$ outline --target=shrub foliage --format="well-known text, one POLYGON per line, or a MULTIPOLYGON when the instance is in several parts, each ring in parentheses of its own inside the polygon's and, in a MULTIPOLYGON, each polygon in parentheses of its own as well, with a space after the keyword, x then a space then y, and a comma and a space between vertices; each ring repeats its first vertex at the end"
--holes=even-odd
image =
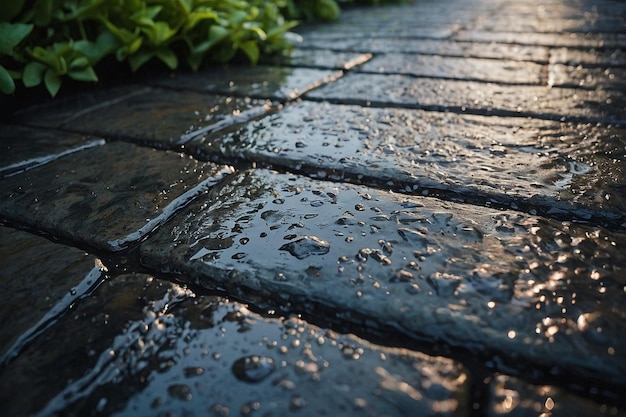
MULTIPOLYGON (((256 63, 260 55, 280 51, 290 47, 287 34, 297 23, 296 19, 335 20, 339 15, 339 8, 335 0, 9 0, 0 2, 0 91, 10 95, 21 82, 27 88, 43 84, 52 97, 56 95, 65 76, 78 81, 95 82, 98 78, 95 67, 105 56, 126 62, 134 72, 151 60, 159 60, 171 69, 177 68, 181 60, 195 71, 204 61, 227 62, 239 54, 247 57, 251 63, 256 63)), ((359 0, 364 3, 376 3, 378 0, 359 0)))

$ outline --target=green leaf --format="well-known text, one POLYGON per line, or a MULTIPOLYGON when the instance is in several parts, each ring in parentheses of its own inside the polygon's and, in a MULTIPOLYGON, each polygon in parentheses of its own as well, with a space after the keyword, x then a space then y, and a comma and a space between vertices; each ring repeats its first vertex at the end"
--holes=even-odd
POLYGON ((97 82, 98 78, 95 72, 91 66, 89 66, 81 69, 71 70, 68 72, 68 76, 75 80, 86 82, 97 82))
POLYGON ((8 71, 0 64, 0 91, 5 94, 12 94, 15 90, 15 84, 13 79, 8 71))
POLYGON ((209 33, 208 40, 209 48, 224 39, 230 34, 230 30, 222 26, 216 25, 212 25, 209 29, 209 33))
POLYGON ((239 47, 247 56, 252 64, 257 64, 260 54, 260 52, 256 41, 252 40, 251 41, 247 41, 240 44, 239 47))
POLYGON ((153 51, 140 51, 128 57, 132 72, 136 71, 147 62, 155 55, 153 51))
POLYGON ((22 81, 25 87, 33 87, 39 85, 42 81, 44 73, 47 67, 39 62, 31 62, 25 66, 22 77, 22 81))
POLYGON ((0 55, 10 55, 13 53, 13 49, 29 35, 33 29, 33 25, 31 24, 14 23, 0 22, 0 55))
POLYGON ((53 69, 50 68, 46 70, 44 78, 46 88, 51 96, 55 97, 59 90, 61 85, 61 80, 60 78, 53 69))
MULTIPOLYGON (((10 22, 21 10, 24 4, 24 0, 4 0, 0 2, 0 20, 3 21, 10 22)), ((2 37, 0 34, 0 40, 2 37)))
POLYGON ((82 56, 80 56, 72 60, 69 66, 69 70, 79 70, 89 66, 89 61, 86 57, 82 56))
POLYGON ((178 65, 178 59, 174 52, 172 50, 168 49, 162 49, 156 52, 156 56, 171 69, 175 69, 178 65))

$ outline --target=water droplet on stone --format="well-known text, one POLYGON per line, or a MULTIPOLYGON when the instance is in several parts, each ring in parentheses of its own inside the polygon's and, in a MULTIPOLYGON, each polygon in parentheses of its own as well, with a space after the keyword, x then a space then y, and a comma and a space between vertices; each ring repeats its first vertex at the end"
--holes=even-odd
POLYGON ((234 362, 231 370, 238 379, 247 382, 258 382, 269 376, 275 369, 275 361, 270 357, 260 356, 252 355, 254 356, 243 357, 234 362))
POLYGON ((330 244, 327 242, 315 236, 303 236, 296 240, 280 246, 280 250, 288 251, 292 255, 299 259, 303 259, 312 255, 322 255, 328 253, 330 249, 330 244))
POLYGON ((192 397, 189 386, 182 384, 173 384, 168 387, 168 391, 169 395, 175 398, 186 401, 191 400, 192 397))

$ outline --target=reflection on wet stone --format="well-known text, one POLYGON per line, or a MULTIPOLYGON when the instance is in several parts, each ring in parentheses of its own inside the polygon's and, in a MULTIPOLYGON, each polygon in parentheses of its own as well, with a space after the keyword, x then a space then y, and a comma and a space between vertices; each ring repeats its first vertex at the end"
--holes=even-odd
POLYGON ((254 356, 242 357, 233 363, 232 370, 236 377, 240 380, 248 382, 258 382, 268 377, 276 368, 274 361, 271 357, 254 356))
POLYGON ((297 258, 302 259, 312 255, 322 255, 328 253, 330 249, 329 243, 314 236, 304 236, 295 240, 280 247, 279 250, 285 250, 297 258))
POLYGON ((0 215, 5 218, 74 242, 104 249, 117 251, 142 238, 168 219, 194 196, 206 190, 233 171, 231 167, 199 162, 181 154, 146 149, 123 143, 114 142, 70 154, 29 171, 0 180, 0 215))
POLYGON ((467 347, 495 351, 510 359, 517 358, 589 378, 598 378, 623 383, 625 314, 622 274, 626 267, 621 255, 626 236, 576 224, 555 222, 514 212, 501 211, 417 197, 410 197, 368 189, 369 200, 362 200, 363 188, 344 184, 326 183, 260 170, 239 173, 208 200, 201 199, 184 211, 180 219, 188 219, 165 227, 141 246, 142 262, 153 268, 179 271, 194 277, 200 285, 251 292, 280 304, 292 299, 306 299, 343 312, 342 317, 357 323, 364 317, 381 327, 393 326, 405 333, 467 347), (233 235, 233 246, 216 251, 216 256, 206 259, 196 256, 204 251, 201 240, 213 238, 221 233, 210 226, 221 218, 220 229, 231 230, 231 221, 242 218, 240 232, 233 235), (280 197, 281 217, 270 222, 264 220, 259 206, 280 197), (318 208, 318 216, 308 220, 302 216, 312 198, 335 200, 318 208), (296 239, 286 244, 289 226, 301 222, 296 239), (238 234, 249 238, 245 245, 240 244, 238 234), (355 204, 363 204, 364 211, 354 210, 355 204), (386 217, 372 216, 372 209, 386 217), (248 254, 241 258, 231 256, 238 253, 248 254), (595 329, 601 328, 602 338, 595 329))
MULTIPOLYGON (((543 215, 588 220, 596 218, 601 222, 624 223, 626 200, 620 186, 626 177, 626 173, 618 162, 623 152, 624 129, 586 124, 572 124, 528 119, 446 114, 403 109, 380 109, 322 103, 303 102, 288 106, 279 112, 257 121, 222 137, 209 136, 190 142, 188 148, 202 155, 236 155, 245 159, 285 167, 316 178, 376 185, 416 195, 427 195, 433 192, 453 193, 452 199, 485 205, 493 202, 516 209, 534 210, 543 215), (306 124, 294 123, 306 119, 306 124)), ((318 208, 324 202, 316 197, 310 199, 311 206, 318 208)), ((361 210, 361 203, 355 205, 354 210, 361 210)))

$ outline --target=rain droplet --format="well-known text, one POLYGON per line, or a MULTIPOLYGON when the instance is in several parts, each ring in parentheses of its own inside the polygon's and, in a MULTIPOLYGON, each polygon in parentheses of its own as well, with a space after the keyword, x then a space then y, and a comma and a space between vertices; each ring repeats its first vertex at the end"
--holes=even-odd
POLYGON ((303 236, 296 240, 280 246, 280 250, 285 250, 300 260, 312 255, 322 255, 328 253, 330 249, 330 244, 327 242, 315 236, 303 236))
POLYGON ((190 390, 188 386, 184 384, 173 384, 168 387, 168 391, 169 395, 175 398, 186 401, 191 400, 192 396, 190 390))
POLYGON ((232 367, 232 371, 238 379, 247 382, 258 382, 269 376, 275 369, 275 361, 270 357, 253 355, 251 356, 241 358, 235 361, 232 367))

